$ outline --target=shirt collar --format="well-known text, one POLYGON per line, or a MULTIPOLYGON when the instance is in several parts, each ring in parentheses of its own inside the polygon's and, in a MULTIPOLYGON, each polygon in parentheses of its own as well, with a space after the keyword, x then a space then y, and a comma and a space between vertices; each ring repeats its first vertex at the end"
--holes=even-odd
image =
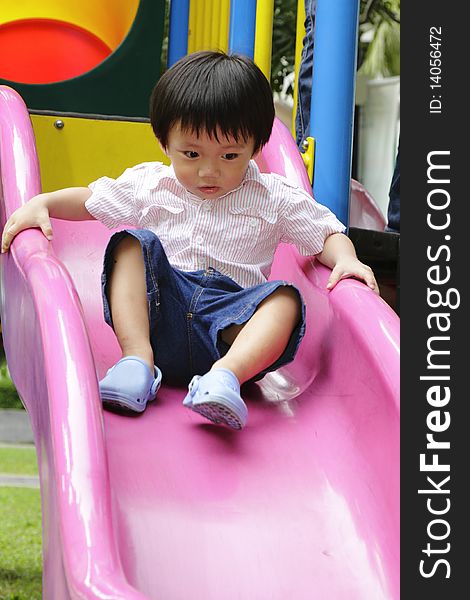
POLYGON ((250 160, 250 162, 242 184, 242 186, 244 181, 254 181, 258 183, 263 186, 266 190, 270 190, 268 186, 264 181, 261 173, 257 164, 254 160, 250 160))

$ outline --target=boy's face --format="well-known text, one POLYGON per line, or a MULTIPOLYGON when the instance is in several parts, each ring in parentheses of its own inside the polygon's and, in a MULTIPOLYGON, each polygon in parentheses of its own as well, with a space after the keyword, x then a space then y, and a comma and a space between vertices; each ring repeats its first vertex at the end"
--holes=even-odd
POLYGON ((254 152, 254 141, 251 139, 246 142, 242 139, 237 141, 232 137, 227 138, 220 133, 218 142, 215 138, 210 138, 205 132, 198 135, 190 131, 182 131, 178 125, 171 129, 168 138, 168 146, 165 151, 172 163, 178 181, 191 193, 202 199, 216 199, 238 187, 242 181, 254 152))

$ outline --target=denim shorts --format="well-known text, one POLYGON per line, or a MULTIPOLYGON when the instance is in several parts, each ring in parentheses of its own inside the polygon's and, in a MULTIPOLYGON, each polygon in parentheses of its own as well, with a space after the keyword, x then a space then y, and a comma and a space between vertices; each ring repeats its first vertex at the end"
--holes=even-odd
POLYGON ((305 306, 299 291, 286 281, 271 281, 247 288, 243 288, 231 279, 213 268, 186 272, 171 266, 159 238, 149 230, 127 230, 113 234, 106 248, 102 281, 104 316, 107 323, 113 327, 107 291, 107 282, 113 266, 113 249, 128 234, 139 240, 142 248, 145 268, 151 339, 155 363, 161 370, 166 381, 177 384, 187 384, 194 375, 202 375, 210 369, 214 362, 227 353, 229 347, 221 338, 221 331, 234 324, 243 325, 250 319, 262 301, 280 287, 289 286, 297 290, 301 307, 301 318, 294 331, 282 356, 269 367, 253 377, 252 382, 261 379, 267 372, 275 370, 293 360, 305 332, 305 306))

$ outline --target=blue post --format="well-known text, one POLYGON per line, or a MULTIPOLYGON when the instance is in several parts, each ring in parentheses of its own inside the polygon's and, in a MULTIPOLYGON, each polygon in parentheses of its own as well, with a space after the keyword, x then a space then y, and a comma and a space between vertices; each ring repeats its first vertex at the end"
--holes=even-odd
POLYGON ((187 54, 188 50, 188 37, 189 15, 189 6, 190 0, 171 0, 170 5, 169 34, 168 56, 167 63, 168 67, 172 66, 175 62, 187 54))
POLYGON ((230 22, 228 46, 229 52, 242 54, 253 59, 254 55, 255 30, 256 26, 256 0, 231 0, 230 7, 230 22))
POLYGON ((355 82, 357 55, 359 0, 318 0, 316 18, 314 54, 314 73, 312 86, 310 135, 316 139, 313 192, 316 199, 330 208, 345 225, 349 225, 349 209, 355 82))

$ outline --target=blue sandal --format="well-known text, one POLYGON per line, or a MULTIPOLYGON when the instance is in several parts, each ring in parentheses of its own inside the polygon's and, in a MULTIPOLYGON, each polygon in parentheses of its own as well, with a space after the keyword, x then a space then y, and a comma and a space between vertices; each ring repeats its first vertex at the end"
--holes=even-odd
POLYGON ((144 411, 148 402, 154 399, 161 383, 162 375, 159 369, 155 365, 153 375, 146 363, 140 358, 136 356, 127 356, 118 361, 114 366, 109 369, 106 375, 99 383, 101 398, 105 409, 140 413, 144 411))
POLYGON ((240 395, 240 385, 238 379, 230 370, 221 368, 210 371, 203 376, 194 376, 189 385, 189 391, 183 402, 183 405, 200 414, 204 417, 217 424, 222 423, 234 429, 242 429, 247 422, 248 410, 240 395))

